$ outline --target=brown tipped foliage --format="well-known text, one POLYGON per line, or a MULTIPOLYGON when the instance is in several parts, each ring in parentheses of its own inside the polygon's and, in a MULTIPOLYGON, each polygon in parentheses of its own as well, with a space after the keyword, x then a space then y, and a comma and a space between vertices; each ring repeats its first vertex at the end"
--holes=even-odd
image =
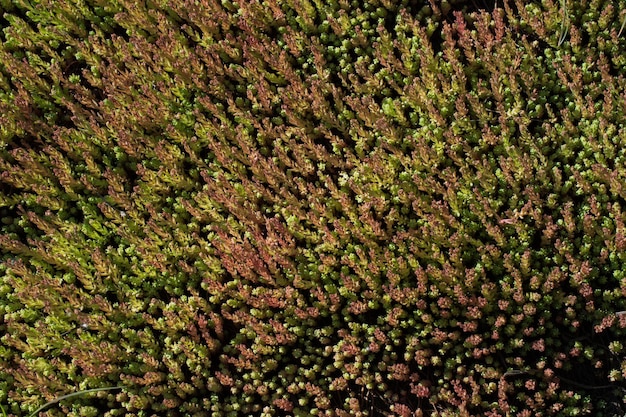
POLYGON ((338 416, 609 416, 625 414, 626 244, 625 94, 624 11, 609 1, 487 1, 211 0, 168 2, 59 2, 49 1, 3 4, 0 56, 0 357, 0 402, 9 416, 23 416, 67 393, 121 385, 123 390, 66 398, 46 411, 47 415, 338 416))

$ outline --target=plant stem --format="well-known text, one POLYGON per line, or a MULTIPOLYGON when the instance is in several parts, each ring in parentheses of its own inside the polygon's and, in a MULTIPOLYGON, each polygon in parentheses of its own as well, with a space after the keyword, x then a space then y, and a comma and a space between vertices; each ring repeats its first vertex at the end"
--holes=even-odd
MULTIPOLYGON (((109 387, 89 389, 72 393, 65 395, 59 397, 53 400, 48 402, 40 407, 27 417, 33 417, 37 415, 41 411, 49 406, 59 402, 65 399, 70 398, 88 393, 102 391, 114 390, 124 388, 121 386, 117 386, 113 387, 109 387)), ((7 416, 4 412, 4 409, 1 410, 5 417, 7 416)))

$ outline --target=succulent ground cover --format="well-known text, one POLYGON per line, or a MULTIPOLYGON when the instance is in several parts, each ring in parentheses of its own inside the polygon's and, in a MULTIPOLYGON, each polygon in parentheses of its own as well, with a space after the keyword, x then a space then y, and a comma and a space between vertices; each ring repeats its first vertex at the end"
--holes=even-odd
POLYGON ((44 411, 47 416, 547 416, 623 416, 626 411, 626 165, 625 1, 253 0, 106 0, 0 0, 0 403, 8 416, 24 416, 67 394, 44 411))

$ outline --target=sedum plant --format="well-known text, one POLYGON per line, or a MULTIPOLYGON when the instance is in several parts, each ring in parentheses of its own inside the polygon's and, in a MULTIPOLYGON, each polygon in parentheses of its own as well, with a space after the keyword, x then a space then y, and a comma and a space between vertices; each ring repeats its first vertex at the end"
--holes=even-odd
POLYGON ((624 6, 621 1, 542 1, 274 0, 132 1, 0 1, 0 169, 0 403, 6 416, 38 415, 45 407, 48 416, 239 416, 521 416, 624 415, 626 360, 623 343, 626 328, 624 112, 624 6), (101 391, 95 398, 78 394, 101 391))

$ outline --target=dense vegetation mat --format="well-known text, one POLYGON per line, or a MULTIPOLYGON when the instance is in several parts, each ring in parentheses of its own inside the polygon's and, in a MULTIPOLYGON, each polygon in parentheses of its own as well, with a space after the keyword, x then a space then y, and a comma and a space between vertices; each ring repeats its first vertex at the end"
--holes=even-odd
POLYGON ((9 416, 25 416, 44 406, 46 416, 516 416, 623 416, 626 412, 626 215, 626 92, 626 2, 595 0, 494 1, 344 0, 1 0, 0 5, 0 403, 9 416))

